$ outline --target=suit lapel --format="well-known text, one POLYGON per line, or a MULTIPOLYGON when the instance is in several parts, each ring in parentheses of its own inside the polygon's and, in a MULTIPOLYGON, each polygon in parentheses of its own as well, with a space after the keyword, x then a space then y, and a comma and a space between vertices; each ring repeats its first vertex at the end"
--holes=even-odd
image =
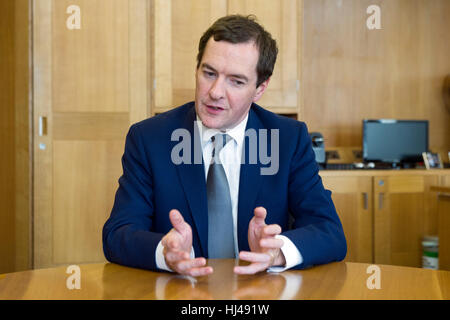
MULTIPOLYGON (((246 128, 246 132, 255 130, 256 136, 256 140, 251 138, 252 134, 248 134, 244 139, 243 156, 240 172, 240 178, 238 202, 238 242, 239 250, 249 250, 248 239, 248 228, 249 222, 252 218, 256 199, 261 183, 261 174, 260 172, 261 164, 258 156, 256 163, 250 161, 251 159, 250 151, 252 150, 252 144, 256 143, 258 146, 259 130, 264 128, 252 108, 249 110, 249 116, 246 128)), ((254 149, 258 151, 258 147, 254 149)))
POLYGON ((200 245, 203 253, 201 256, 207 256, 207 243, 208 221, 207 204, 206 187, 205 174, 202 153, 201 144, 198 129, 194 122, 196 119, 195 107, 192 107, 187 114, 183 127, 189 131, 191 140, 191 150, 193 150, 191 157, 191 164, 187 164, 183 163, 176 166, 178 170, 180 178, 191 212, 192 218, 196 227, 191 229, 193 229, 193 234, 196 230, 200 241, 200 245))

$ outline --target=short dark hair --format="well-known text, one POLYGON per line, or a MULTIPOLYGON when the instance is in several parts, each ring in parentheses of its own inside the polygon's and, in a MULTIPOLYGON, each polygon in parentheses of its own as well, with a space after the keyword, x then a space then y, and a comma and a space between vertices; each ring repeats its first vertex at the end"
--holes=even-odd
POLYGON ((257 66, 257 87, 272 75, 278 51, 276 41, 272 38, 271 34, 264 29, 261 25, 256 22, 257 18, 253 15, 244 16, 240 15, 228 15, 217 20, 201 37, 199 43, 197 59, 197 69, 199 68, 207 42, 212 36, 215 41, 226 41, 234 44, 239 43, 243 43, 253 41, 259 50, 259 56, 257 66))

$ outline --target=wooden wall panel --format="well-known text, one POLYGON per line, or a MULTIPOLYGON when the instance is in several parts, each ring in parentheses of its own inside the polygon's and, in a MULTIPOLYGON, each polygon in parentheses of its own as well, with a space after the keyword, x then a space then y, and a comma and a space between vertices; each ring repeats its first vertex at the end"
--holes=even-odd
POLYGON ((116 141, 54 141, 53 161, 54 165, 53 172, 53 225, 56 226, 53 232, 53 263, 58 264, 77 262, 77 263, 105 261, 102 248, 102 228, 111 211, 115 192, 118 186, 117 178, 121 175, 121 155, 123 151, 123 143, 120 139, 116 141))
POLYGON ((294 0, 273 1, 247 0, 230 0, 228 3, 228 14, 241 14, 245 15, 252 14, 256 15, 258 21, 272 36, 276 40, 279 51, 275 68, 268 87, 262 98, 257 102, 262 106, 270 108, 274 111, 281 108, 283 113, 288 108, 293 108, 289 111, 296 114, 298 103, 297 94, 298 78, 297 70, 298 62, 298 55, 297 51, 298 45, 298 21, 300 21, 298 7, 301 2, 294 0))
MULTIPOLYGON (((215 3, 212 1, 202 1, 200 5, 198 1, 174 0, 172 3, 172 45, 173 43, 172 59, 173 85, 175 89, 195 89, 195 81, 196 59, 198 51, 198 41, 207 28, 220 16, 219 10, 215 11, 214 8, 215 3)), ((222 7, 224 3, 222 0, 222 7)), ((221 9, 224 10, 223 6, 221 9)))
POLYGON ((446 0, 426 1, 422 0, 304 0, 302 59, 302 88, 301 119, 307 122, 310 130, 323 132, 325 139, 325 146, 361 146, 362 120, 368 118, 425 119, 430 120, 430 148, 436 150, 450 148, 450 113, 445 110, 441 92, 444 78, 450 71, 449 47, 450 41, 450 21, 447 16, 450 11, 450 2, 446 0), (381 30, 367 30, 366 19, 370 16, 366 12, 367 7, 374 4, 381 8, 381 30))
POLYGON ((31 265, 31 233, 30 172, 29 119, 30 107, 29 83, 30 79, 29 58, 29 5, 28 0, 8 0, 0 2, 0 146, 2 153, 0 160, 0 273, 28 269, 31 265))
POLYGON ((193 100, 195 96, 195 82, 196 60, 199 39, 205 30, 218 18, 226 14, 226 0, 174 0, 170 1, 162 0, 154 0, 154 7, 154 46, 155 50, 153 67, 154 73, 154 108, 153 112, 162 112, 193 100))
POLYGON ((128 94, 129 30, 128 11, 129 1, 115 0, 61 0, 53 2, 52 30, 53 40, 52 56, 53 62, 52 76, 53 80, 53 112, 87 112, 104 111, 123 112, 128 111, 128 94), (76 5, 80 7, 81 17, 81 28, 77 30, 71 30, 66 27, 66 21, 70 15, 65 12, 70 5, 76 5))
POLYGON ((298 46, 300 1, 296 0, 285 0, 281 1, 263 0, 255 1, 247 0, 243 1, 205 0, 198 1, 186 0, 154 0, 154 48, 155 48, 153 69, 154 77, 154 106, 153 113, 163 112, 195 99, 195 82, 196 60, 199 39, 212 23, 219 18, 228 14, 255 14, 260 22, 270 32, 277 41, 280 50, 272 79, 267 91, 259 102, 266 107, 281 113, 298 113, 298 46))
POLYGON ((31 169, 32 163, 31 145, 32 141, 31 130, 31 117, 32 113, 31 94, 32 85, 31 80, 31 67, 30 63, 31 53, 31 32, 30 23, 31 9, 29 0, 15 0, 15 45, 14 47, 16 60, 15 67, 14 91, 15 95, 15 164, 16 165, 15 174, 15 271, 30 269, 32 265, 32 205, 31 201, 32 197, 31 187, 32 179, 32 173, 31 169))
POLYGON ((2 149, 2 155, 0 158, 0 259, 0 273, 10 272, 14 271, 15 259, 15 216, 14 190, 15 186, 15 119, 14 106, 15 102, 14 87, 14 66, 15 62, 14 51, 14 0, 8 0, 0 2, 0 76, 0 146, 2 149))

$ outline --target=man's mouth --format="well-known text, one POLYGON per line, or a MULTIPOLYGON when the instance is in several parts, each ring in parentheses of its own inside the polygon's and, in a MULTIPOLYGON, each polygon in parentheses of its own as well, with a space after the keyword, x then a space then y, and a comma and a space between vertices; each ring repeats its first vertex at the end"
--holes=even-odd
POLYGON ((224 110, 225 110, 225 109, 219 106, 210 105, 206 105, 208 111, 211 112, 215 113, 219 113, 224 110))

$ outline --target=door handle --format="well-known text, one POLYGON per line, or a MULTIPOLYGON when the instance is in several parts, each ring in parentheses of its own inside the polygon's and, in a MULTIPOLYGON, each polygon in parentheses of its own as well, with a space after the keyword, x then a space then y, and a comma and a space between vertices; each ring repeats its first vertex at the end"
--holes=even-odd
POLYGON ((383 206, 383 203, 384 193, 379 193, 379 202, 378 204, 379 210, 382 210, 383 206))
POLYGON ((363 192, 363 204, 364 210, 367 210, 368 208, 368 194, 367 192, 363 192))
POLYGON ((43 136, 47 135, 47 117, 41 116, 39 117, 38 130, 38 134, 39 136, 43 136))

